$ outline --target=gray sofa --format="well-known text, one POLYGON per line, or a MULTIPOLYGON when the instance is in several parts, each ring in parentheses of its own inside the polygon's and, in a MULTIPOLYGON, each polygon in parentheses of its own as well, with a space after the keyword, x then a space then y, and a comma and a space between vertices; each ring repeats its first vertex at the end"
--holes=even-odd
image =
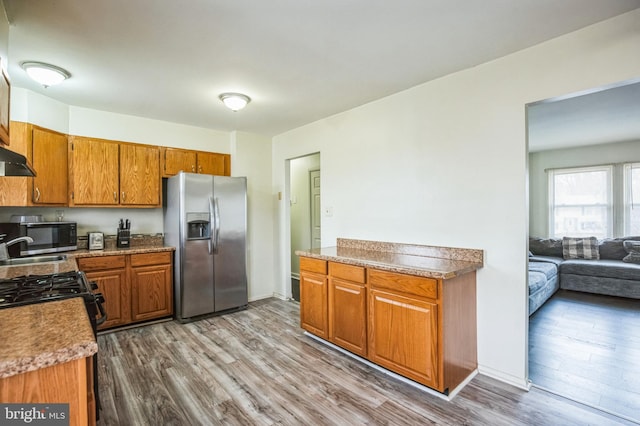
POLYGON ((640 236, 598 240, 598 248, 600 259, 595 260, 575 259, 563 259, 562 239, 543 239, 531 237, 529 241, 530 252, 529 261, 529 315, 533 314, 540 306, 560 288, 570 290, 614 296, 640 299, 640 264, 622 261, 628 254, 624 247, 624 241, 629 240, 640 241, 640 236))

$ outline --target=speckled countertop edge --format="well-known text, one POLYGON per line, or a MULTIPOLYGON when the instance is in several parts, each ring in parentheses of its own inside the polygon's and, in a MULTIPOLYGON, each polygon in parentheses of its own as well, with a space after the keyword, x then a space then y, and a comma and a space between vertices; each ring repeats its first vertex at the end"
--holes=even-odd
POLYGON ((39 275, 60 273, 78 270, 76 258, 80 258, 134 254, 139 254, 171 251, 175 251, 175 247, 167 246, 142 246, 137 248, 121 249, 117 248, 100 250, 79 250, 61 253, 67 256, 66 261, 47 262, 28 265, 0 266, 0 279, 12 278, 25 275, 39 275))
MULTIPOLYGON (((298 250, 294 253, 300 256, 304 256, 323 260, 334 261, 364 267, 371 267, 392 272, 396 272, 437 279, 450 279, 474 271, 483 267, 482 256, 482 250, 470 249, 450 248, 454 258, 448 258, 414 255, 398 250, 400 253, 386 250, 394 246, 401 249, 402 244, 394 243, 382 243, 383 251, 375 250, 376 247, 381 247, 374 242, 368 242, 365 250, 362 245, 354 244, 342 244, 338 246, 306 250, 298 250), (459 260, 469 254, 468 258, 478 260, 459 260), (473 253, 465 253, 466 250, 471 250, 473 253)), ((415 253, 417 248, 424 247, 427 252, 433 253, 432 247, 411 245, 411 251, 415 253)), ((447 247, 435 247, 439 253, 446 253, 447 247)), ((339 238, 338 243, 345 241, 339 238)), ((359 240, 346 240, 350 241, 361 241, 359 240)))
POLYGON ((170 251, 175 251, 175 247, 169 246, 140 246, 125 249, 119 248, 96 250, 78 250, 66 253, 75 258, 82 258, 91 257, 108 256, 132 254, 139 254, 159 252, 170 251))
POLYGON ((23 373, 91 356, 99 350, 88 319, 84 302, 80 297, 62 300, 24 306, 0 310, 0 341, 4 342, 0 349, 0 379, 23 373))

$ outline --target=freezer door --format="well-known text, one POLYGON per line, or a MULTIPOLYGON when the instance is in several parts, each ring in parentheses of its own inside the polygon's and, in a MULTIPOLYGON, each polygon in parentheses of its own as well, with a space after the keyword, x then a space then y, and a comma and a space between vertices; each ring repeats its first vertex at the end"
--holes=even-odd
POLYGON ((181 257, 182 261, 181 304, 178 315, 182 318, 189 318, 214 312, 214 279, 213 272, 214 268, 210 240, 206 234, 194 233, 189 231, 189 220, 195 218, 199 219, 204 223, 209 216, 209 201, 212 195, 213 181, 212 176, 184 173, 184 187, 182 193, 184 205, 183 214, 181 218, 183 252, 181 257))
POLYGON ((215 176, 212 204, 214 222, 212 232, 212 242, 214 255, 215 307, 216 312, 244 306, 248 303, 247 287, 246 256, 247 208, 246 183, 246 177, 231 177, 215 176))

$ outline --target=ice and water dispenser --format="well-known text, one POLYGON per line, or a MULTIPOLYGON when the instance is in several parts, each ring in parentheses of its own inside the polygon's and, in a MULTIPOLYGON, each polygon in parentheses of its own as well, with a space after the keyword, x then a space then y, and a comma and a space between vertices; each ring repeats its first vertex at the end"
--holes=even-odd
POLYGON ((187 213, 187 239, 191 240, 198 239, 209 239, 211 235, 210 217, 208 213, 187 213))

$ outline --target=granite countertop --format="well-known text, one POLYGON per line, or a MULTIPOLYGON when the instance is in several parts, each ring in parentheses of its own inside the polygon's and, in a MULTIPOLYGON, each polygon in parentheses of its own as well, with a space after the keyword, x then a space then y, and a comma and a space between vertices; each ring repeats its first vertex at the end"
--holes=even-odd
POLYGON ((107 248, 100 250, 90 250, 84 249, 71 252, 67 252, 67 254, 76 258, 107 256, 119 255, 152 253, 156 252, 175 251, 175 247, 169 246, 137 246, 139 247, 125 248, 107 248))
POLYGON ((0 373, 0 379, 50 366, 90 356, 96 353, 98 349, 82 298, 74 298, 57 301, 29 305, 7 309, 0 309, 0 373))
POLYGON ((445 280, 474 271, 483 267, 483 250, 427 246, 392 243, 384 243, 369 241, 338 239, 338 246, 296 251, 296 255, 324 260, 333 261, 364 267, 372 267, 383 270, 445 280))
POLYGON ((60 253, 66 255, 67 259, 63 261, 46 262, 27 265, 0 266, 0 279, 5 279, 28 275, 40 275, 60 273, 78 270, 76 258, 119 255, 128 254, 138 254, 170 251, 174 251, 175 247, 165 246, 142 246, 127 249, 112 248, 101 250, 79 250, 60 253))

